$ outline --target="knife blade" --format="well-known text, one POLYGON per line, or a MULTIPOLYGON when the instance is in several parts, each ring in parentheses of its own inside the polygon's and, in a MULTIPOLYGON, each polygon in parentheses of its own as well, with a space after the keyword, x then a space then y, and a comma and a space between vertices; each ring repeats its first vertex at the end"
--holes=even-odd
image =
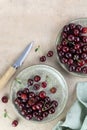
POLYGON ((25 59, 32 48, 34 42, 30 42, 32 43, 29 43, 22 53, 12 66, 10 66, 3 76, 0 78, 0 89, 4 87, 5 87, 5 86, 10 79, 15 73, 18 68, 22 65, 25 59))

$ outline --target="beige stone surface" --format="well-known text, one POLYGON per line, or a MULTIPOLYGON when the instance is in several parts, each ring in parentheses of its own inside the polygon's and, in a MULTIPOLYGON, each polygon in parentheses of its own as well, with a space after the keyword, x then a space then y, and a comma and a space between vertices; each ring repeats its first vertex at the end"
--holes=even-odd
MULTIPOLYGON (((81 17, 87 17, 87 0, 0 0, 0 76, 3 75, 6 70, 15 60, 30 41, 34 40, 36 42, 35 43, 32 50, 28 56, 22 67, 18 70, 18 72, 22 69, 28 66, 30 66, 36 64, 41 64, 39 61, 39 56, 46 54, 48 50, 53 49, 51 50, 55 50, 55 41, 58 33, 61 27, 68 22, 74 19, 81 17), (39 52, 35 53, 35 48, 40 44, 40 48, 39 52)), ((44 124, 30 123, 32 122, 26 123, 24 120, 20 119, 20 122, 17 128, 13 128, 11 125, 11 121, 7 117, 6 119, 3 117, 4 109, 8 109, 7 110, 12 119, 18 118, 18 116, 15 112, 10 101, 9 100, 8 104, 3 104, 0 100, 0 130, 25 130, 23 129, 32 130, 51 130, 55 125, 58 121, 60 119, 64 116, 71 105, 74 102, 75 98, 75 93, 76 83, 82 81, 87 81, 87 78, 81 78, 72 76, 67 73, 57 64, 56 56, 54 53, 54 57, 47 60, 45 64, 51 65, 52 66, 56 68, 64 77, 68 85, 69 91, 69 98, 65 109, 61 117, 54 120, 48 123, 44 124)), ((8 94, 10 97, 10 89, 9 84, 12 80, 11 78, 10 82, 6 85, 6 87, 1 90, 0 91, 0 99, 3 95, 8 94)))

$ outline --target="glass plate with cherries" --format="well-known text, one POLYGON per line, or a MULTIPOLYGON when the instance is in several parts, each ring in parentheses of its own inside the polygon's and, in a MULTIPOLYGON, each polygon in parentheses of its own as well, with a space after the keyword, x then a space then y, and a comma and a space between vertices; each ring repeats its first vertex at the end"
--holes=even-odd
POLYGON ((19 115, 28 121, 40 122, 44 123, 52 120, 58 117, 63 111, 67 102, 68 94, 68 88, 66 82, 61 74, 55 69, 49 66, 45 65, 36 65, 26 68, 19 73, 14 80, 11 85, 11 95, 10 95, 13 106, 15 109, 18 114, 19 112, 19 115))
POLYGON ((56 47, 57 57, 59 63, 65 70, 71 74, 72 74, 76 76, 83 76, 83 77, 87 76, 87 18, 83 18, 81 19, 77 19, 72 21, 64 26, 59 33, 57 37, 56 43, 56 47))

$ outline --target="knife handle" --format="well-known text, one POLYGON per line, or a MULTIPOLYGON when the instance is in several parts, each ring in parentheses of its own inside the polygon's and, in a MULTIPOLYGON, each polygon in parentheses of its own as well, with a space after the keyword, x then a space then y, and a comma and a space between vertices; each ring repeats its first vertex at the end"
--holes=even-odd
POLYGON ((11 66, 10 68, 9 66, 9 68, 5 73, 0 79, 0 89, 4 87, 5 87, 5 86, 9 80, 16 71, 16 69, 15 68, 11 66))

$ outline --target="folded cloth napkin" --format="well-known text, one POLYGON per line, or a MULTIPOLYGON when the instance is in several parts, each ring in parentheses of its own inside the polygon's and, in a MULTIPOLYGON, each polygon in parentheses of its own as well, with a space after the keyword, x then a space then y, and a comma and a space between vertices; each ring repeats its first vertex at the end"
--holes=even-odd
POLYGON ((59 121, 57 124, 52 130, 87 130, 87 82, 81 82, 77 84, 76 92, 77 98, 75 102, 71 107, 69 111, 68 110, 64 123, 63 121, 59 121))

